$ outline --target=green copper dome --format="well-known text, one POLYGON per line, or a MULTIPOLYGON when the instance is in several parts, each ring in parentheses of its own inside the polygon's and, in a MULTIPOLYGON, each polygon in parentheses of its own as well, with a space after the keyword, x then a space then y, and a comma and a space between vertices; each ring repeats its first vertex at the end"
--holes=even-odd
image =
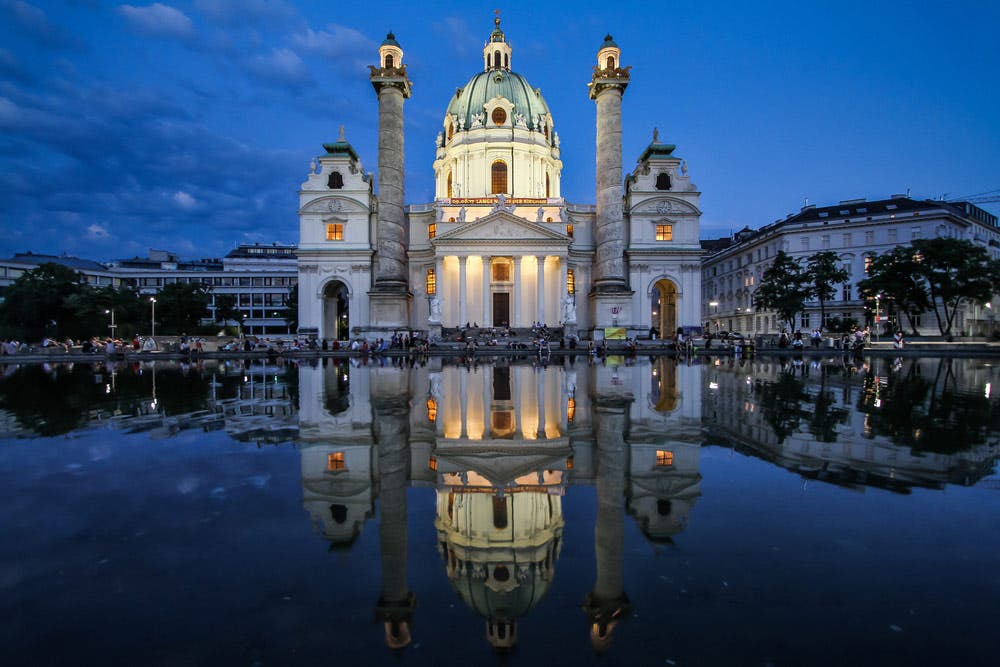
POLYGON ((547 104, 539 91, 533 88, 524 77, 512 71, 493 69, 475 74, 464 87, 457 90, 447 108, 447 113, 459 116, 464 119, 464 129, 470 129, 473 115, 484 111, 484 105, 498 95, 510 101, 514 106, 513 112, 524 114, 529 128, 536 129, 534 119, 536 115, 546 115, 550 113, 547 104))

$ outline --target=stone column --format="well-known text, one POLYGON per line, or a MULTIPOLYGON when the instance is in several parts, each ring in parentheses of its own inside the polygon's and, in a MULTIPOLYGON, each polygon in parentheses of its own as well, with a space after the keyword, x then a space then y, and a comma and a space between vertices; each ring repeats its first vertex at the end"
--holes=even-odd
POLYGON ((515 256, 513 261, 514 263, 514 271, 513 275, 514 283, 513 302, 510 317, 510 327, 520 326, 519 311, 521 304, 521 262, 522 258, 519 256, 515 256))
POLYGON ((376 618, 384 623, 386 643, 392 648, 401 648, 410 643, 410 627, 416 602, 414 594, 407 589, 407 482, 410 466, 408 373, 392 369, 392 373, 372 373, 371 397, 374 415, 373 428, 377 450, 380 487, 380 520, 379 527, 382 577, 382 591, 376 606, 376 618))
POLYGON ((622 133, 621 105, 624 92, 629 82, 629 71, 616 68, 595 70, 590 89, 590 95, 597 105, 596 152, 596 209, 595 226, 596 260, 594 264, 594 292, 627 292, 627 280, 624 263, 626 232, 623 214, 622 133))
POLYGON ((631 607, 623 586, 623 562, 626 468, 628 453, 625 437, 628 426, 628 400, 618 396, 610 397, 594 396, 593 419, 597 452, 597 478, 596 485, 598 505, 595 533, 596 579, 592 592, 585 598, 584 609, 590 622, 590 639, 595 650, 602 652, 610 647, 614 628, 630 611, 631 607))
POLYGON ((467 320, 467 256, 459 256, 459 327, 463 326, 467 320))
POLYGON ((410 95, 410 85, 405 66, 401 62, 392 67, 371 67, 371 82, 378 96, 379 113, 378 166, 378 206, 375 234, 376 249, 373 288, 370 293, 372 309, 369 329, 373 332, 383 332, 408 326, 410 293, 408 283, 408 227, 404 211, 404 151, 403 104, 410 95))
POLYGON ((481 322, 483 327, 491 326, 490 287, 490 267, 491 257, 487 256, 482 256, 482 292, 483 296, 482 313, 482 317, 481 322))
POLYGON ((547 438, 545 424, 546 426, 545 393, 545 368, 538 368, 538 374, 537 389, 538 393, 537 402, 538 417, 537 438, 542 439, 547 438))
POLYGON ((545 317, 544 278, 545 256, 536 256, 537 268, 537 278, 536 282, 537 292, 537 301, 538 321, 545 324, 545 317))

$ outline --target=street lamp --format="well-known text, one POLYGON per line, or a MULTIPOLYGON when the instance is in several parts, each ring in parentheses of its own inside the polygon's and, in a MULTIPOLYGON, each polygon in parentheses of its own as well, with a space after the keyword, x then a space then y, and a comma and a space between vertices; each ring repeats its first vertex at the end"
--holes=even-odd
POLYGON ((115 320, 115 314, 114 309, 105 309, 105 315, 110 314, 111 320, 109 327, 111 331, 111 337, 115 339, 115 331, 116 327, 115 320))
POLYGON ((713 308, 713 314, 714 324, 717 332, 719 326, 718 322, 717 313, 717 309, 719 305, 719 301, 710 301, 708 305, 713 308))
POLYGON ((876 304, 875 328, 876 338, 876 342, 879 342, 880 336, 880 300, 882 295, 878 292, 875 296, 876 304))
POLYGON ((150 297, 151 309, 151 338, 155 339, 155 307, 156 301, 155 297, 150 297))

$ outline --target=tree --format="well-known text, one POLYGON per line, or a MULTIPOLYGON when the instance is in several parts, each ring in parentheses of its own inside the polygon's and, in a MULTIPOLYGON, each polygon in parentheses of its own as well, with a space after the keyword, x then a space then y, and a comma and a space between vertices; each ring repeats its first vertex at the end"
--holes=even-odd
POLYGON ((174 333, 184 333, 190 331, 194 331, 200 319, 207 315, 207 307, 210 300, 210 294, 207 288, 200 284, 180 283, 172 283, 164 286, 156 297, 156 308, 159 321, 163 322, 164 329, 174 333))
POLYGON ((816 299, 819 303, 821 314, 820 324, 826 322, 825 311, 825 302, 834 298, 836 291, 836 284, 846 282, 849 278, 850 274, 840 263, 839 255, 830 251, 821 251, 808 258, 805 272, 809 285, 809 296, 816 299))
POLYGON ((289 331, 296 332, 298 328, 298 304, 299 288, 297 283, 289 291, 284 300, 284 305, 286 309, 285 316, 285 320, 289 331))
POLYGON ((912 242, 915 270, 927 290, 941 334, 950 339, 953 325, 957 311, 963 301, 976 302, 989 301, 1000 274, 1000 264, 991 259, 986 249, 967 240, 943 237, 930 239, 917 239, 912 242))
POLYGON ((754 294, 754 302, 757 307, 775 311, 782 320, 788 323, 790 330, 794 330, 794 315, 803 310, 808 291, 806 287, 809 279, 798 260, 792 257, 783 251, 778 251, 774 262, 763 274, 761 284, 754 294))
POLYGON ((917 271, 914 248, 907 246, 897 246, 892 251, 872 259, 868 269, 868 277, 856 283, 860 294, 867 301, 875 300, 880 294, 883 301, 891 303, 906 316, 913 334, 917 335, 915 318, 932 307, 926 288, 917 271))
POLYGON ((225 324, 232 320, 238 321, 240 317, 240 313, 236 306, 236 296, 233 294, 215 294, 215 322, 225 324))
POLYGON ((0 305, 0 321, 6 334, 27 340, 38 340, 45 336, 56 337, 66 336, 77 337, 89 335, 94 315, 81 319, 72 307, 73 299, 92 290, 82 273, 56 263, 47 263, 24 273, 2 291, 3 301, 0 305))

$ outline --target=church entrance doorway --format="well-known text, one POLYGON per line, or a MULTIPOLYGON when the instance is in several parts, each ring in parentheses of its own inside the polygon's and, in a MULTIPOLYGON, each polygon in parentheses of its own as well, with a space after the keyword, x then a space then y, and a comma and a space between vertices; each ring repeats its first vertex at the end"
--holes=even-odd
POLYGON ((511 325, 510 318, 510 294, 505 292, 497 292, 492 295, 493 302, 492 315, 492 321, 494 326, 511 325))
POLYGON ((654 286, 651 302, 651 319, 652 325, 657 331, 658 336, 667 339, 671 338, 676 335, 677 323, 677 302, 678 296, 676 284, 668 279, 660 279, 654 286))
POLYGON ((349 340, 350 335, 349 320, 349 293, 346 285, 338 281, 332 281, 325 286, 323 293, 323 328, 322 335, 324 339, 349 340))

